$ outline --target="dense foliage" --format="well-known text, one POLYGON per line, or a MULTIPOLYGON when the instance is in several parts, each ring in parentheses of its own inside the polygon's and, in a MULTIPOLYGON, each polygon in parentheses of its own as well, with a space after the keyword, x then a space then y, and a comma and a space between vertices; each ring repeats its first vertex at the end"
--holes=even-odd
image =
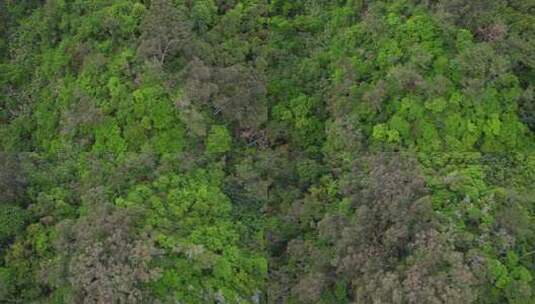
POLYGON ((430 303, 531 304, 535 300, 535 4, 526 0, 380 0, 293 0, 0 0, 0 303, 323 303, 430 303))

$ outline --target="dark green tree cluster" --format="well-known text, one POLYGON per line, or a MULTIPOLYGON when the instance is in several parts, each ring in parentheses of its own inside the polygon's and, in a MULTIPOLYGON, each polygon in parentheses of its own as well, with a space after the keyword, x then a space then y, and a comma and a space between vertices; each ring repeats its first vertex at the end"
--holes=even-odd
POLYGON ((0 303, 229 303, 416 304, 425 303, 532 304, 535 297, 535 5, 526 0, 423 1, 415 0, 293 0, 48 0, 14 1, 0 1, 0 303))

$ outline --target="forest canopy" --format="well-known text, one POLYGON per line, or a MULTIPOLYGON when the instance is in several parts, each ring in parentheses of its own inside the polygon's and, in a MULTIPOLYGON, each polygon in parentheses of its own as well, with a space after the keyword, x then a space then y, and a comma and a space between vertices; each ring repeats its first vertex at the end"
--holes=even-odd
POLYGON ((24 0, 0 0, 0 303, 96 303, 411 304, 429 303, 534 304, 535 295, 535 4, 528 0, 379 0, 24 0))

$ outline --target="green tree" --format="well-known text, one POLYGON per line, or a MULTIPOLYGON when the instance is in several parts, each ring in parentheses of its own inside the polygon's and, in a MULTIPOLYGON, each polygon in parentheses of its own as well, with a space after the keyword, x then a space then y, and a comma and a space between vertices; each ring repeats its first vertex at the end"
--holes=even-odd
POLYGON ((207 153, 212 154, 224 153, 231 150, 232 140, 231 136, 229 132, 225 126, 217 125, 213 125, 206 139, 206 149, 207 153))

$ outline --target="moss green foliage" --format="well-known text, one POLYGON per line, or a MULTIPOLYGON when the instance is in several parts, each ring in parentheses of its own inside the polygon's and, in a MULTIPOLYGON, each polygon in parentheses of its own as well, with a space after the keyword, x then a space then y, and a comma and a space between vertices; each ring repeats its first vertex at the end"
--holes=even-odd
POLYGON ((232 139, 230 134, 227 129, 223 126, 213 126, 210 131, 207 137, 206 142, 206 151, 211 154, 218 153, 222 153, 227 152, 231 150, 231 143, 232 139))
POLYGON ((157 296, 170 300, 189 303, 209 301, 211 297, 222 297, 232 302, 245 301, 244 296, 252 294, 262 286, 266 271, 266 262, 261 255, 242 249, 239 232, 242 228, 241 223, 232 221, 231 212, 231 202, 220 189, 221 185, 222 172, 214 167, 209 171, 198 169, 190 173, 162 175, 149 185, 143 184, 137 185, 123 198, 117 198, 116 205, 132 209, 142 209, 145 222, 142 228, 153 233, 157 245, 165 251, 166 255, 155 260, 155 265, 161 269, 161 277, 151 284, 157 296))
POLYGON ((465 0, 342 0, 336 1, 272 0, 30 0, 0 2, 0 303, 324 303, 425 303, 532 304, 535 297, 535 59, 535 7, 531 1, 465 0))
POLYGON ((0 228, 0 242, 4 243, 5 242, 19 234, 23 229, 25 222, 25 211, 19 207, 16 206, 4 205, 0 212, 0 222, 3 224, 0 228))

